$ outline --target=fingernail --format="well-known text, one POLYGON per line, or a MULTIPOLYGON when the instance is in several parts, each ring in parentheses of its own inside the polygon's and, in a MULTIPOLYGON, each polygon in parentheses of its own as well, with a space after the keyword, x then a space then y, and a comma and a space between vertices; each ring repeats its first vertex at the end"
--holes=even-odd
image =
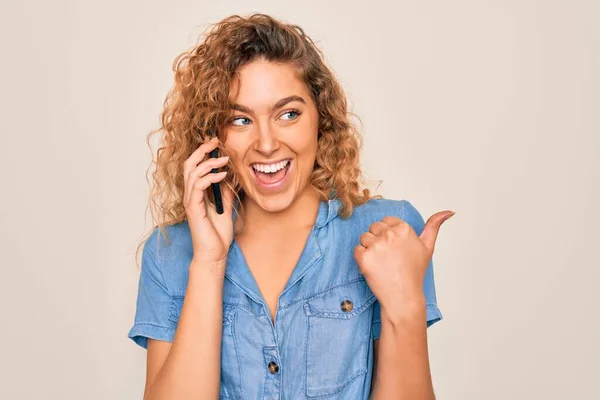
POLYGON ((455 212, 453 211, 452 210, 451 214, 448 215, 447 219, 448 219, 455 215, 455 212))

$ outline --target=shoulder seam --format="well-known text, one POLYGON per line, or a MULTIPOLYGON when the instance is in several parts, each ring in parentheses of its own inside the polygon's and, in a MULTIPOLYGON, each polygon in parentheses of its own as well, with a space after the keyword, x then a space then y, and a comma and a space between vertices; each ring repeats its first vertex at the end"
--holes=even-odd
POLYGON ((405 221, 405 205, 406 201, 403 199, 399 202, 401 202, 400 207, 400 215, 401 219, 405 221))
MULTIPOLYGON (((160 277, 162 281, 162 283, 167 290, 169 296, 172 296, 172 291, 166 281, 164 277, 162 268, 159 265, 159 264, 152 251, 149 251, 149 255, 156 267, 160 275, 160 277)), ((157 234, 156 244, 158 248, 160 245, 160 236, 159 236, 161 233, 159 228, 157 226, 156 231, 157 229, 156 236, 157 234)))

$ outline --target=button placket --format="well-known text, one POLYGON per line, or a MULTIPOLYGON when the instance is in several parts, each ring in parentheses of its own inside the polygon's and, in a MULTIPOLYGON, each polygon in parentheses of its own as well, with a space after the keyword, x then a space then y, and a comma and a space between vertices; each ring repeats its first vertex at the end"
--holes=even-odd
POLYGON ((279 370, 279 368, 277 364, 273 361, 271 361, 268 365, 269 372, 272 374, 276 374, 279 370))
POLYGON ((263 399, 272 399, 280 397, 281 385, 281 377, 280 360, 277 346, 263 346, 263 356, 265 372, 265 381, 263 399))

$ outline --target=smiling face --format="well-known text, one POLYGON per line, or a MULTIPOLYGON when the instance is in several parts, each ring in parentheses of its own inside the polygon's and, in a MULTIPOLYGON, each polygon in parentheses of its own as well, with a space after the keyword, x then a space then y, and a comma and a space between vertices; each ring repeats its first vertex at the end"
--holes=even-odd
POLYGON ((238 70, 239 81, 235 81, 232 87, 232 99, 234 104, 224 146, 238 175, 248 201, 252 201, 265 211, 274 212, 280 211, 288 207, 309 189, 308 180, 312 172, 317 150, 318 112, 306 85, 297 77, 294 67, 290 65, 259 60, 245 65, 238 70))

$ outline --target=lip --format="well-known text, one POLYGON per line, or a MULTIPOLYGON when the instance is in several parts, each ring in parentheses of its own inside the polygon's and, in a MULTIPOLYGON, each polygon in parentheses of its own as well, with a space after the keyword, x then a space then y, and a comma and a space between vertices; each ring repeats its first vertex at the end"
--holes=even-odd
POLYGON ((284 158, 279 160, 266 163, 260 162, 253 162, 248 165, 251 167, 255 164, 268 165, 274 165, 278 163, 286 160, 290 160, 291 162, 291 158, 284 158))
MULTIPOLYGON (((251 165, 249 166, 250 172, 252 175, 256 186, 263 190, 270 191, 274 191, 278 190, 284 186, 288 179, 291 173, 294 166, 294 160, 285 158, 275 163, 286 160, 289 160, 288 166, 286 168, 286 172, 283 178, 275 182, 270 183, 266 184, 260 181, 257 176, 254 169, 251 165)), ((270 165, 269 163, 265 165, 270 165)))

